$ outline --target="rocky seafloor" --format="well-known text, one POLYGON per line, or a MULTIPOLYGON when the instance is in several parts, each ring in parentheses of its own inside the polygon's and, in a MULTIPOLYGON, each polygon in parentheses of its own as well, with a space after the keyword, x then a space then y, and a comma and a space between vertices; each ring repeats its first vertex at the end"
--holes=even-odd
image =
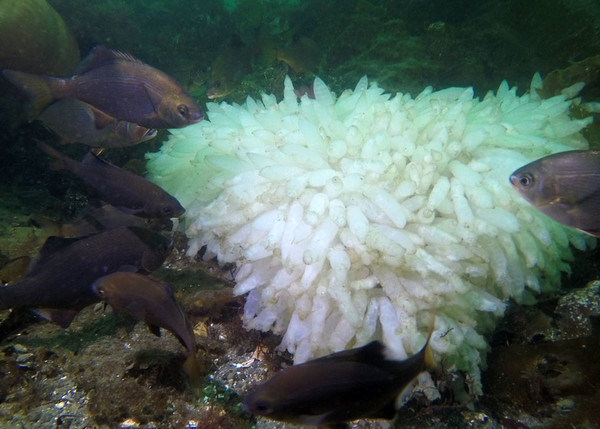
MULTIPOLYGON (((191 319, 199 346, 197 355, 204 378, 200 396, 193 395, 180 368, 184 358, 184 350, 174 336, 167 332, 157 338, 142 323, 97 304, 84 309, 66 331, 25 312, 0 312, 0 427, 31 428, 258 428, 265 429, 298 427, 251 416, 241 409, 242 396, 252 387, 282 367, 290 364, 290 357, 277 351, 278 338, 272 335, 246 331, 242 326, 242 299, 231 296, 231 267, 220 267, 213 261, 191 261, 184 257, 185 239, 178 235, 175 249, 165 265, 155 274, 173 284, 176 296, 191 319)), ((484 394, 481 398, 456 397, 451 387, 456 380, 445 379, 442 362, 432 374, 442 393, 440 400, 430 404, 419 392, 400 410, 394 421, 361 421, 353 423, 352 428, 553 428, 565 427, 590 428, 600 426, 600 414, 594 410, 600 394, 600 367, 597 363, 600 345, 597 333, 600 310, 600 281, 586 281, 583 275, 574 275, 561 295, 545 298, 533 307, 511 306, 496 331, 488 357, 488 366, 483 375, 484 394)), ((590 267, 598 252, 594 251, 581 255, 575 266, 590 267)))

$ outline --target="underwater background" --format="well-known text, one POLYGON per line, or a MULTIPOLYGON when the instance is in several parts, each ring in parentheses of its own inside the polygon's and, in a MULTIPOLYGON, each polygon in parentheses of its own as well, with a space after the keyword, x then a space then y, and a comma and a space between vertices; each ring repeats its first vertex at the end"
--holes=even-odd
MULTIPOLYGON (((600 1, 569 2, 556 0, 508 1, 435 0, 377 1, 274 1, 116 0, 100 1, 52 0, 47 2, 60 14, 76 40, 82 58, 97 44, 128 53, 176 78, 202 106, 211 99, 239 104, 264 92, 282 96, 284 76, 290 75, 295 87, 309 86, 317 75, 338 94, 366 75, 390 92, 420 93, 424 87, 472 86, 479 97, 496 88, 503 79, 525 91, 535 71, 548 78, 544 89, 557 91, 581 80, 587 83, 580 96, 586 101, 600 100, 600 1)), ((231 273, 212 262, 187 260, 184 237, 175 237, 175 250, 156 275, 174 285, 177 297, 193 316, 205 383, 199 400, 187 391, 179 367, 182 360, 180 344, 169 333, 157 338, 129 317, 106 314, 101 306, 84 309, 67 331, 25 313, 0 312, 0 426, 35 428, 60 427, 183 427, 216 428, 293 427, 257 420, 240 409, 241 394, 288 358, 273 351, 279 340, 265 334, 245 331, 240 322, 241 301, 228 295, 231 273)), ((542 297, 534 307, 511 306, 494 336, 483 381, 484 396, 477 398, 454 397, 450 389, 433 405, 418 396, 403 408, 391 427, 579 427, 600 426, 600 413, 593 411, 600 395, 600 369, 596 360, 600 347, 597 324, 599 289, 598 251, 575 252, 570 275, 565 275, 561 294, 542 297)), ((4 78, 0 82, 0 196, 0 281, 9 283, 18 277, 21 258, 33 257, 57 223, 70 222, 88 205, 88 190, 76 179, 49 169, 47 157, 36 147, 35 139, 56 143, 55 135, 38 122, 27 122, 26 100, 4 78)), ((145 153, 157 151, 169 132, 161 130, 157 138, 133 147, 107 150, 103 157, 138 174, 145 174, 145 153)), ((20 37, 2 35, 13 46, 0 45, 0 56, 39 30, 34 22, 22 22, 20 37)), ((592 148, 599 148, 598 118, 583 132, 592 148)), ((73 158, 81 158, 87 148, 71 145, 64 150, 73 158)), ((0 16, 16 3, 0 0, 0 16)), ((360 427, 381 427, 379 423, 361 423, 360 427)), ((50 48, 57 53, 67 48, 61 45, 50 48)))

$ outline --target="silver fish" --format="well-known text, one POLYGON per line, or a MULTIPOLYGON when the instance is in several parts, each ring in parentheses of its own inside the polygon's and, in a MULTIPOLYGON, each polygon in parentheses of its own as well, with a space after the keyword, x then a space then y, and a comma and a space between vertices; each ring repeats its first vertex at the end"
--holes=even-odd
POLYGON ((600 151, 590 150, 576 150, 558 153, 539 159, 516 170, 510 177, 510 182, 523 198, 546 215, 563 224, 577 229, 585 233, 600 238, 600 151))

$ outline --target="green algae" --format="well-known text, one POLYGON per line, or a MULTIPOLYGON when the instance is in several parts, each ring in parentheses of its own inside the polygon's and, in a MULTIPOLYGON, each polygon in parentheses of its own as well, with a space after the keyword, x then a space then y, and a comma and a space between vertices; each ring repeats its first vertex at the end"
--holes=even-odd
POLYGON ((97 341, 101 338, 107 336, 115 336, 119 330, 124 328, 128 330, 132 329, 136 322, 134 319, 124 315, 117 315, 113 316, 91 321, 84 326, 73 329, 63 330, 53 325, 48 325, 50 331, 54 331, 54 334, 45 332, 40 335, 26 337, 22 339, 21 343, 28 346, 53 350, 58 349, 67 350, 73 353, 77 353, 82 349, 97 341))

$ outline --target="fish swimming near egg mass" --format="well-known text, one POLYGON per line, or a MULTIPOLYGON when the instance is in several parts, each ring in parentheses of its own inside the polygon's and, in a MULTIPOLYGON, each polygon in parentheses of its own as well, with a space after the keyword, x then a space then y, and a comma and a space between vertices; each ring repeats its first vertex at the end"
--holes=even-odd
POLYGON ((207 85, 207 97, 212 100, 224 97, 237 90, 240 84, 245 77, 251 73, 252 69, 252 62, 255 54, 254 49, 243 44, 239 36, 234 36, 231 41, 230 45, 224 48, 214 60, 211 65, 207 85))
POLYGON ((54 100, 68 98, 76 98, 95 107, 108 115, 120 120, 134 123, 147 128, 181 128, 200 121, 203 117, 200 108, 192 97, 172 78, 163 72, 138 60, 127 54, 98 46, 82 61, 75 75, 65 79, 46 76, 40 76, 13 70, 3 70, 4 76, 32 99, 31 109, 34 117, 54 100))
POLYGON ((551 218, 563 224, 577 229, 585 233, 600 238, 600 151, 592 150, 576 150, 557 153, 541 158, 518 169, 510 176, 510 182, 523 198, 539 210, 551 218))
POLYGON ((196 343, 192 326, 174 296, 171 287, 168 283, 149 276, 130 272, 116 272, 97 279, 92 286, 93 292, 116 312, 125 312, 146 323, 153 334, 160 336, 160 327, 172 332, 189 353, 183 366, 184 370, 191 380, 192 386, 197 387, 201 386, 201 379, 196 358, 196 343))
POLYGON ((291 42, 286 46, 277 49, 276 56, 277 59, 286 63, 293 71, 297 73, 316 72, 320 61, 321 54, 318 45, 311 38, 300 36, 295 36, 291 42))
POLYGON ((429 343, 433 328, 433 321, 426 343, 420 351, 409 358, 401 361, 388 359, 385 355, 384 345, 378 341, 374 341, 364 346, 332 354, 281 370, 265 382, 257 387, 244 398, 243 407, 248 412, 271 419, 293 423, 313 425, 332 425, 362 418, 385 418, 390 419, 395 415, 395 400, 410 381, 422 372, 433 367, 433 359, 430 352, 429 343))
POLYGON ((81 163, 70 158, 43 142, 37 141, 38 147, 54 159, 53 168, 60 170, 64 169, 74 174, 95 190, 100 198, 123 211, 137 216, 151 218, 168 218, 180 216, 186 211, 175 198, 158 186, 142 177, 113 165, 103 160, 91 152, 86 155, 81 163))
POLYGON ((162 231, 171 231, 173 227, 173 222, 168 218, 144 218, 126 213, 106 203, 99 204, 91 202, 70 222, 60 222, 41 216, 34 215, 30 217, 29 221, 32 225, 42 229, 41 235, 46 237, 53 236, 65 238, 73 238, 86 236, 112 229, 126 228, 130 226, 149 229, 157 232, 162 231))
POLYGON ((157 136, 157 130, 146 128, 134 123, 118 120, 108 115, 92 106, 78 99, 70 98, 56 101, 45 109, 37 118, 61 138, 62 144, 78 142, 93 147, 110 148, 130 146, 152 139, 157 136))
POLYGON ((39 315, 66 328, 81 309, 100 300, 92 290, 91 285, 96 279, 116 271, 133 271, 152 272, 162 265, 171 247, 171 241, 162 235, 142 228, 130 227, 111 230, 78 239, 64 239, 52 236, 47 239, 38 256, 30 266, 25 279, 19 282, 0 287, 0 310, 12 308, 29 308, 39 315))

